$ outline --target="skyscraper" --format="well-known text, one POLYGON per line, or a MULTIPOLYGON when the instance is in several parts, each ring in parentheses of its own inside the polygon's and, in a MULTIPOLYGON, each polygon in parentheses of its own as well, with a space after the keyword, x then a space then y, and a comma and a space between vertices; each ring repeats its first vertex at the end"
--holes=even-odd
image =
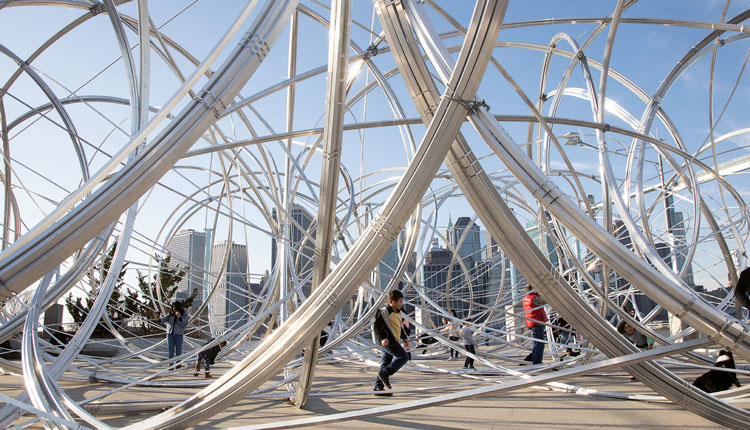
POLYGON ((378 278, 381 291, 385 289, 393 276, 399 260, 398 257, 398 239, 395 239, 378 264, 378 278))
MULTIPOLYGON (((460 265, 456 260, 450 272, 450 282, 448 285, 449 268, 453 254, 450 250, 443 248, 432 248, 427 253, 423 267, 423 283, 426 295, 441 308, 454 310, 460 317, 463 311, 468 310, 468 292, 466 280, 460 265), (446 301, 446 286, 449 285, 450 300, 449 307, 446 301)), ((440 323, 438 315, 432 315, 432 319, 436 324, 440 323)))
POLYGON ((232 243, 228 245, 226 241, 214 245, 211 257, 211 270, 212 280, 216 282, 216 277, 221 271, 225 252, 229 253, 226 265, 226 270, 219 282, 215 292, 210 298, 211 310, 211 324, 215 332, 222 333, 226 330, 236 328, 248 321, 249 311, 249 291, 247 265, 247 250, 245 245, 232 243))
POLYGON ((412 252, 410 257, 404 254, 405 237, 406 233, 403 229, 397 238, 391 245, 382 258, 377 267, 377 285, 381 292, 385 290, 395 274, 396 269, 402 258, 407 258, 405 269, 395 288, 404 292, 404 305, 401 311, 410 315, 413 309, 412 306, 416 306, 417 291, 413 288, 405 288, 405 283, 404 279, 409 279, 414 280, 416 268, 416 252, 412 252))
MULTIPOLYGON (((379 285, 382 291, 388 284, 395 273, 395 270, 400 261, 399 253, 403 253, 406 237, 406 233, 403 229, 397 238, 385 253, 378 266, 379 278, 379 285)), ((414 251, 408 260, 404 275, 413 275, 415 271, 416 254, 414 251)), ((400 281, 398 289, 402 289, 403 283, 400 281)), ((401 258, 406 258, 406 255, 401 255, 401 258)))
MULTIPOLYGON (((547 255, 552 265, 557 265, 559 260, 558 253, 553 242, 544 226, 540 227, 536 221, 531 221, 526 224, 526 230, 533 242, 537 244, 545 255, 547 255), (544 242, 540 242, 540 234, 542 234, 544 242)), ((545 219, 548 225, 549 230, 553 232, 555 231, 555 226, 549 220, 549 215, 545 212, 545 219)))
MULTIPOLYGON (((676 265, 675 268, 677 272, 682 271, 686 263, 687 243, 687 222, 684 218, 684 213, 682 212, 673 210, 668 212, 672 219, 671 219, 670 223, 674 246, 675 260, 676 265)), ((694 277, 692 268, 692 264, 690 264, 685 272, 684 280, 688 285, 695 286, 694 277)))
POLYGON ((525 293, 523 278, 506 254, 502 251, 494 239, 488 233, 487 240, 487 258, 477 265, 476 276, 477 289, 484 292, 485 300, 484 304, 488 307, 492 307, 498 304, 497 312, 504 313, 504 317, 499 319, 492 327, 508 331, 507 340, 511 341, 515 339, 514 333, 521 334, 525 329, 524 321, 521 317, 523 313, 521 298, 525 293), (481 281, 487 282, 485 286, 481 288, 481 281))
POLYGON ((197 289, 198 293, 193 302, 193 307, 196 308, 202 304, 204 279, 205 270, 204 265, 205 259, 206 233, 191 230, 183 230, 174 235, 169 241, 166 248, 171 256, 171 263, 178 266, 185 271, 185 275, 178 284, 176 295, 177 300, 184 300, 191 294, 193 290, 197 289))
POLYGON ((472 284, 473 293, 471 297, 474 302, 481 306, 481 310, 486 308, 483 306, 494 304, 489 302, 490 298, 488 295, 491 289, 492 261, 488 259, 476 261, 470 271, 470 277, 472 284))
POLYGON ((457 250, 458 254, 468 267, 472 267, 474 262, 481 260, 481 248, 480 227, 475 223, 471 223, 471 218, 467 217, 459 217, 454 225, 449 225, 446 235, 448 242, 455 249, 458 245, 465 231, 470 229, 460 246, 457 250))
MULTIPOLYGON (((639 313, 643 315, 647 314, 657 306, 656 302, 638 290, 633 288, 633 296, 634 304, 638 309, 639 313)), ((618 219, 614 221, 614 229, 613 233, 620 243, 633 250, 633 244, 628 231, 623 221, 618 219)), ((671 266, 671 262, 670 249, 668 245, 664 243, 656 243, 655 248, 658 254, 667 265, 671 266)), ((614 277, 618 290, 621 290, 629 282, 618 275, 614 277)), ((655 321, 659 320, 662 321, 667 321, 667 312, 662 308, 653 319, 655 321)))
MULTIPOLYGON (((311 287, 311 274, 313 267, 315 243, 315 231, 311 232, 309 238, 305 237, 314 219, 313 215, 303 207, 297 204, 293 204, 290 210, 290 217, 294 222, 289 221, 290 235, 289 237, 291 250, 291 266, 294 270, 295 276, 298 280, 307 277, 310 279, 303 284, 302 290, 306 297, 309 295, 311 287)), ((271 255, 271 262, 272 268, 276 263, 278 250, 276 238, 272 238, 271 255)), ((274 220, 278 220, 275 207, 272 211, 272 216, 274 220)))

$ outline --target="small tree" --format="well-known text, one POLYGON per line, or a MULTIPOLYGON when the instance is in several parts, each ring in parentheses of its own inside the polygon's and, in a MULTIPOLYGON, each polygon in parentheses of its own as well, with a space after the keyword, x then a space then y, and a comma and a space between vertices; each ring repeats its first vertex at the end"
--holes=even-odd
MULTIPOLYGON (((139 316, 147 320, 153 320, 159 318, 159 308, 156 302, 159 296, 157 293, 157 288, 161 288, 161 297, 167 303, 171 302, 176 294, 180 282, 186 274, 185 270, 176 265, 171 265, 171 256, 168 252, 164 257, 157 255, 154 256, 159 265, 158 273, 154 274, 150 279, 138 270, 138 284, 140 292, 132 292, 126 297, 126 301, 137 307, 139 316)), ((194 290, 190 297, 183 301, 184 308, 191 307, 198 290, 194 290)))
MULTIPOLYGON (((67 296, 65 300, 65 304, 67 309, 74 321, 78 324, 82 323, 90 311, 94 303, 95 299, 98 295, 109 272, 118 242, 116 238, 104 258, 90 269, 86 275, 90 287, 85 297, 73 297, 72 293, 67 296)), ((121 294, 121 289, 124 283, 123 279, 126 269, 128 263, 124 263, 122 266, 108 303, 106 307, 106 311, 111 321, 116 324, 125 319, 129 316, 126 305, 125 297, 121 294)), ((94 336, 105 336, 109 335, 107 327, 100 321, 94 331, 94 336)))
POLYGON ((191 307, 198 293, 198 289, 194 288, 190 296, 189 296, 184 300, 183 301, 183 306, 186 310, 187 309, 191 307))

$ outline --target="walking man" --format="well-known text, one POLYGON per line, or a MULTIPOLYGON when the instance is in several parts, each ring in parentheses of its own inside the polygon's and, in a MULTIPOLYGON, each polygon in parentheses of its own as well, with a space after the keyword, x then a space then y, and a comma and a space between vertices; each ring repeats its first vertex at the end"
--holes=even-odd
POLYGON ((389 377, 396 373, 409 359, 406 352, 399 342, 403 335, 401 328, 402 316, 400 312, 403 304, 403 294, 397 290, 392 290, 389 294, 389 304, 384 308, 379 309, 373 326, 373 330, 382 350, 381 363, 375 385, 374 390, 376 396, 392 396, 393 392, 386 392, 384 388, 392 389, 389 377))

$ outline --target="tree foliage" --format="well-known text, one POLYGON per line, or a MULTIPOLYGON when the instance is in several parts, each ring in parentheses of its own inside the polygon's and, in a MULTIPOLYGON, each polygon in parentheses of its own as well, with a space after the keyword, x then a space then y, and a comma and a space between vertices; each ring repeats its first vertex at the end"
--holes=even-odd
MULTIPOLYGON (((139 292, 132 294, 130 300, 137 300, 138 313, 144 320, 154 320, 160 318, 157 302, 160 296, 164 306, 168 306, 173 302, 179 286, 180 282, 186 274, 185 270, 176 265, 171 263, 171 256, 168 252, 165 256, 154 255, 159 267, 158 272, 152 275, 150 279, 138 270, 138 282, 139 292)), ((183 307, 187 309, 191 307, 198 292, 196 288, 190 296, 183 300, 183 307)), ((146 332, 152 332, 157 330, 151 325, 147 325, 146 332)))
MULTIPOLYGON (((90 288, 85 297, 73 297, 72 293, 65 298, 65 304, 68 311, 76 323, 82 323, 90 311, 93 305, 95 300, 102 288, 110 269, 118 241, 116 239, 102 260, 94 265, 86 274, 87 281, 90 288)), ((107 314, 110 320, 115 324, 119 324, 130 316, 125 299, 121 292, 124 283, 123 278, 125 274, 128 263, 126 262, 122 266, 106 308, 107 314)), ((99 322, 94 331, 94 336, 106 336, 108 332, 107 328, 103 322, 99 322)))
MULTIPOLYGON (((137 270, 138 290, 126 289, 123 294, 124 277, 126 270, 127 262, 123 266, 107 306, 107 314, 112 322, 123 327, 127 321, 136 326, 147 327, 147 321, 157 319, 159 315, 159 308, 156 302, 160 296, 165 305, 171 303, 177 291, 179 283, 185 275, 185 271, 177 265, 171 264, 171 257, 168 253, 165 257, 155 255, 159 268, 158 272, 150 278, 137 270), (157 294, 157 289, 161 291, 161 295, 157 294)), ((80 324, 85 319, 102 287, 111 266, 117 242, 109 249, 103 260, 95 265, 86 275, 90 288, 85 297, 74 297, 71 293, 65 300, 66 307, 75 322, 80 324)), ((108 336, 109 332, 104 323, 100 321, 94 332, 94 336, 108 336)), ((197 288, 183 303, 185 308, 190 308, 198 292, 197 288)))
MULTIPOLYGON (((167 254, 166 256, 162 257, 158 255, 154 256, 160 266, 158 272, 149 278, 138 270, 138 282, 141 310, 140 314, 147 318, 151 319, 158 318, 158 312, 159 308, 156 302, 160 297, 165 305, 172 302, 176 294, 179 283, 185 275, 185 271, 177 265, 171 264, 171 255, 167 254)), ((197 290, 194 290, 191 296, 183 301, 183 306, 188 309, 192 304, 197 294, 197 290)))

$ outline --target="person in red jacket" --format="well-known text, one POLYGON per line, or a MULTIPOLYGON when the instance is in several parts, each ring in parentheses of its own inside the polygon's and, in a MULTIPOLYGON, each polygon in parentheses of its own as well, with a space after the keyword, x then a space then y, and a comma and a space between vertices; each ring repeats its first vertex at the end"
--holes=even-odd
MULTIPOLYGON (((541 364, 543 355, 545 335, 545 327, 544 323, 548 321, 546 313, 543 307, 547 303, 533 288, 531 284, 527 284, 526 289, 528 293, 523 299, 523 304, 526 327, 531 329, 534 340, 533 346, 530 358, 533 364, 541 364)), ((524 360, 528 361, 529 357, 524 360)))

